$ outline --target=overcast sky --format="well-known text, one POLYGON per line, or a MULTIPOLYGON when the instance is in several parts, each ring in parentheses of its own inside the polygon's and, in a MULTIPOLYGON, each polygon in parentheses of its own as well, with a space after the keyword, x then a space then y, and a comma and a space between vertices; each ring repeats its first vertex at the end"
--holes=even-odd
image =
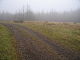
POLYGON ((80 8, 80 0, 0 0, 0 11, 5 11, 12 12, 12 13, 20 10, 20 12, 23 8, 23 5, 26 12, 27 8, 27 1, 28 3, 29 4, 31 9, 36 12, 42 11, 46 11, 44 12, 52 10, 55 11, 59 12, 68 11, 75 10, 79 8, 80 8))

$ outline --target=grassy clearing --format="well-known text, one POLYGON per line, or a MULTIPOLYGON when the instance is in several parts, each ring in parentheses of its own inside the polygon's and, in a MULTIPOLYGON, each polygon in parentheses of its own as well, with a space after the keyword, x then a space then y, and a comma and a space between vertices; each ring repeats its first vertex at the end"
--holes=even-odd
POLYGON ((0 26, 0 60, 17 60, 16 50, 13 43, 14 43, 13 37, 12 36, 10 32, 5 26, 1 25, 0 26))
POLYGON ((45 22, 47 23, 43 22, 39 23, 41 22, 27 22, 23 24, 23 25, 28 27, 43 34, 50 38, 52 42, 53 40, 54 42, 54 40, 65 47, 71 49, 75 51, 80 51, 80 24, 78 23, 79 24, 69 23, 49 23, 45 22))

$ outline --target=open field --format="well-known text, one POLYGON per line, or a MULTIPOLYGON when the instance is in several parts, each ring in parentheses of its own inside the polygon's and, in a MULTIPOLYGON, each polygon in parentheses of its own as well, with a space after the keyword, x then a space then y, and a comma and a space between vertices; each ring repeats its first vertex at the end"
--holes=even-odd
MULTIPOLYGON (((13 38, 14 37, 16 45, 16 50, 18 53, 18 58, 20 58, 16 60, 79 60, 80 58, 80 23, 61 23, 53 22, 55 23, 51 22, 38 22, 34 21, 36 22, 32 22, 16 23, 11 22, 9 23, 3 23, 2 25, 6 26, 4 27, 10 30, 7 32, 13 34, 9 36, 11 37, 9 38, 13 38)), ((12 40, 7 39, 11 42, 12 40)), ((12 56, 13 54, 15 58, 15 56, 13 53, 12 56)), ((10 48, 12 48, 11 46, 10 48)), ((15 50, 14 48, 13 50, 15 50)), ((13 60, 15 60, 14 58, 13 60)))

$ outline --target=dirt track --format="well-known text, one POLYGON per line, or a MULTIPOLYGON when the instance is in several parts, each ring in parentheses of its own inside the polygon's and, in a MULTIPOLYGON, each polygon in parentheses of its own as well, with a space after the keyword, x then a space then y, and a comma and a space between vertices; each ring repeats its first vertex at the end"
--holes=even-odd
MULTIPOLYGON (((28 31, 30 35, 30 34, 38 39, 46 43, 47 44, 53 49, 53 52, 55 50, 58 55, 62 56, 62 59, 58 59, 58 58, 56 60, 62 60, 63 59, 63 60, 79 60, 80 59, 80 54, 77 54, 69 50, 65 49, 61 46, 59 44, 55 43, 55 41, 53 42, 50 41, 50 39, 45 36, 26 27, 24 27, 19 25, 14 25, 14 24, 2 24, 6 26, 11 30, 12 33, 12 32, 16 40, 17 48, 20 54, 20 58, 21 60, 55 60, 54 58, 55 56, 54 55, 51 55, 45 52, 43 53, 43 50, 41 51, 38 50, 40 48, 35 46, 35 45, 33 45, 33 42, 32 42, 33 40, 30 37, 24 36, 24 34, 22 33, 21 33, 23 30, 28 31), (65 59, 63 59, 64 57, 65 59)), ((26 33, 27 34, 27 33, 26 33)))

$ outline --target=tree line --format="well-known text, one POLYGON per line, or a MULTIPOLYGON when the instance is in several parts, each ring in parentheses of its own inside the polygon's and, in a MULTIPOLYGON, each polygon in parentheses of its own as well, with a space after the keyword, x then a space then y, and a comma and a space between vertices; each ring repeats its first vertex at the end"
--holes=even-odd
POLYGON ((68 12, 66 12, 60 13, 51 11, 49 12, 45 12, 47 13, 41 12, 35 13, 31 10, 29 10, 23 13, 24 12, 14 13, 16 14, 7 13, 3 13, 5 12, 0 13, 0 20, 12 20, 16 21, 14 20, 19 21, 49 21, 62 22, 80 22, 80 9, 77 10, 68 12))

